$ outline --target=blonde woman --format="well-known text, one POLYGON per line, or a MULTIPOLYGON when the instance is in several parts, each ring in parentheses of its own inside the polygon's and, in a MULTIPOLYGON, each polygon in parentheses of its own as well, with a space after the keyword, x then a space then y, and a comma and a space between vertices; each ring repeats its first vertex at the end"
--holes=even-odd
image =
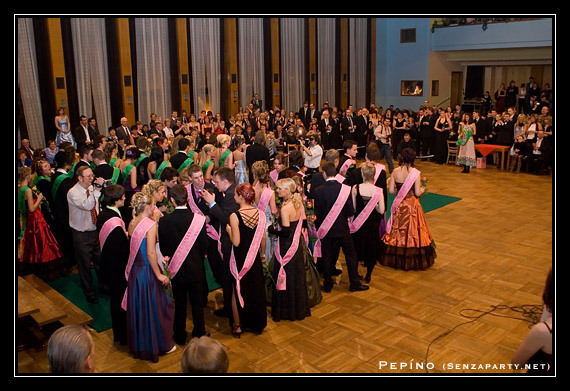
POLYGON ((534 114, 533 114, 528 117, 528 119, 525 131, 526 136, 526 140, 534 140, 536 139, 536 135, 539 130, 542 130, 542 126, 538 120, 538 115, 534 114))
POLYGON ((213 157, 216 151, 215 147, 211 144, 205 144, 200 152, 199 156, 199 160, 197 163, 202 169, 203 175, 206 182, 210 183, 212 179, 212 173, 215 166, 214 162, 213 157))
POLYGON ((271 314, 274 321, 287 320, 301 320, 311 315, 306 280, 303 239, 301 232, 304 214, 304 208, 300 194, 296 192, 296 184, 291 178, 279 179, 276 188, 279 196, 282 200, 279 222, 280 230, 269 227, 269 232, 278 237, 275 249, 275 255, 272 273, 276 285, 273 290, 271 310, 271 314))
POLYGON ((153 214, 149 217, 153 220, 158 223, 159 219, 163 216, 163 212, 167 209, 164 206, 162 210, 157 207, 157 204, 162 202, 166 197, 166 189, 165 184, 161 181, 156 179, 152 179, 142 187, 141 192, 146 194, 151 198, 153 207, 153 214))
POLYGON ((144 192, 139 192, 132 197, 131 204, 134 216, 128 227, 128 231, 131 242, 131 251, 125 274, 127 278, 127 294, 123 301, 123 308, 127 313, 127 325, 128 345, 135 358, 157 362, 160 355, 171 352, 176 349, 173 338, 174 300, 166 292, 164 288, 170 285, 170 279, 160 271, 156 250, 157 240, 157 224, 152 219, 154 211, 152 197, 144 192))
POLYGON ((225 167, 229 168, 233 170, 235 165, 234 166, 233 156, 232 152, 229 147, 231 142, 230 136, 225 134, 221 134, 217 136, 217 140, 219 147, 216 151, 215 158, 217 167, 225 167))

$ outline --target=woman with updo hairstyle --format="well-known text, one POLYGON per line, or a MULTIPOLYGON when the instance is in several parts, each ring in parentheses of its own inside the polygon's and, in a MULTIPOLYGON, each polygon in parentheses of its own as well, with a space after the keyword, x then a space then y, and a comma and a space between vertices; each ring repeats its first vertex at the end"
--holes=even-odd
POLYGON ((125 206, 121 209, 121 213, 127 225, 132 217, 132 213, 128 206, 131 204, 131 199, 135 193, 140 192, 141 188, 137 185, 137 177, 138 171, 136 168, 135 164, 140 154, 139 150, 135 147, 130 147, 125 150, 124 161, 118 166, 121 171, 121 176, 118 182, 125 188, 125 194, 126 198, 125 202, 125 206))
POLYGON ((105 160, 110 166, 115 167, 119 167, 123 160, 119 158, 119 146, 116 142, 112 141, 108 141, 103 147, 103 151, 105 155, 105 160))
POLYGON ((248 182, 247 168, 246 163, 246 157, 245 152, 247 148, 244 137, 240 135, 236 135, 232 141, 231 147, 233 156, 235 177, 236 177, 236 184, 248 182))
POLYGON ((165 154, 164 150, 161 146, 157 145, 152 147, 149 157, 149 162, 147 168, 147 174, 149 178, 159 179, 162 172, 166 167, 170 166, 170 162, 165 159, 165 154))
POLYGON ((166 198, 166 189, 165 184, 161 181, 156 179, 152 179, 142 187, 141 191, 151 197, 153 209, 153 214, 149 217, 158 223, 159 219, 163 216, 163 212, 156 205, 160 203, 166 198))
POLYGON ((380 261, 382 265, 404 270, 423 270, 428 268, 433 264, 436 257, 435 244, 428 228, 419 198, 425 190, 421 183, 421 174, 414 168, 415 152, 412 148, 406 148, 401 151, 399 159, 400 165, 393 172, 388 181, 388 188, 391 194, 396 194, 395 201, 400 198, 400 192, 409 175, 413 173, 418 175, 406 194, 401 194, 401 202, 392 205, 395 209, 390 217, 391 223, 391 231, 385 233, 382 239, 384 248, 380 261))
POLYGON ((233 170, 234 168, 233 156, 232 152, 229 147, 230 147, 231 139, 229 135, 225 134, 221 134, 217 136, 218 149, 216 149, 215 158, 216 163, 216 167, 225 167, 229 168, 233 170))
POLYGON ((297 191, 297 185, 292 178, 279 179, 276 186, 278 195, 282 200, 282 204, 279 217, 279 231, 270 225, 268 232, 278 237, 278 245, 275 249, 275 254, 271 261, 273 262, 272 275, 277 284, 273 289, 271 309, 271 314, 274 321, 287 320, 294 321, 303 319, 311 314, 308 294, 304 259, 306 246, 301 230, 303 225, 304 209, 301 197, 297 191), (285 284, 279 285, 280 275, 282 267, 285 273, 285 284), (290 248, 296 248, 294 252, 289 252, 290 248))
POLYGON ((212 174, 215 167, 215 163, 213 159, 214 155, 216 154, 216 150, 214 145, 210 144, 205 144, 202 148, 199 154, 199 160, 195 163, 201 167, 206 182, 210 183, 212 179, 212 174))
MULTIPOLYGON (((264 206, 260 205, 262 195, 266 189, 269 189, 268 194, 271 193, 269 200, 264 200, 266 204, 262 211, 266 217, 266 233, 268 228, 273 222, 273 216, 278 213, 275 197, 275 193, 270 185, 269 169, 266 161, 262 160, 254 163, 251 168, 254 180, 253 187, 255 191, 255 206, 259 208, 264 206)), ((266 242, 265 255, 267 260, 270 260, 273 254, 276 238, 277 237, 267 237, 266 242)))
POLYGON ((131 205, 134 215, 128 227, 131 245, 130 261, 125 272, 127 276, 127 297, 126 301, 127 323, 127 335, 128 345, 135 358, 157 362, 160 355, 171 352, 176 349, 173 338, 174 301, 165 290, 170 284, 169 278, 160 271, 156 250, 157 240, 157 224, 152 220, 153 210, 153 199, 147 192, 139 192, 132 196, 131 205), (136 243, 140 243, 136 249, 136 243))
MULTIPOLYGON (((256 333, 261 333, 267 324, 265 279, 262 262, 265 262, 265 234, 264 232, 258 249, 251 248, 251 251, 256 251, 254 262, 245 275, 240 278, 240 294, 243 299, 244 306, 242 307, 238 299, 237 286, 237 281, 233 279, 234 288, 231 302, 232 306, 230 321, 233 336, 239 338, 245 329, 250 329, 256 333)), ((232 251, 238 273, 242 270, 248 253, 252 244, 260 217, 260 211, 252 205, 255 199, 255 191, 252 185, 248 183, 243 183, 236 186, 234 196, 235 201, 239 206, 238 212, 232 213, 229 218, 229 222, 226 229, 233 245, 232 251)))

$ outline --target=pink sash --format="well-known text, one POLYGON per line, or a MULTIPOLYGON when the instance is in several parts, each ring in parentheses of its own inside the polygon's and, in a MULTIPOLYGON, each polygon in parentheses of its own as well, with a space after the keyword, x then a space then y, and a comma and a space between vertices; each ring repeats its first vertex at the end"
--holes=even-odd
POLYGON ((277 183, 279 174, 277 170, 275 169, 269 173, 271 178, 275 184, 277 183))
POLYGON ((124 222, 121 218, 117 217, 112 217, 104 223, 100 230, 99 235, 100 249, 102 249, 109 234, 117 227, 121 227, 127 236, 124 222))
POLYGON ((386 233, 390 234, 395 211, 396 211, 399 205, 408 193, 414 184, 421 172, 413 167, 408 176, 399 191, 392 204, 391 209, 391 215, 387 223, 386 228, 386 233))
POLYGON ((284 268, 286 264, 290 261, 295 254, 299 246, 300 240, 301 230, 305 216, 304 208, 303 206, 300 218, 297 223, 297 226, 293 238, 291 245, 284 256, 281 256, 280 251, 279 238, 275 245, 275 254, 276 260, 281 264, 277 278, 277 285, 276 283, 277 290, 283 291, 286 290, 286 273, 284 268))
POLYGON ((266 218, 263 213, 259 213, 259 218, 256 230, 245 259, 242 269, 238 274, 236 261, 235 259, 233 245, 230 256, 230 270, 236 281, 236 291, 241 307, 244 308, 244 302, 241 293, 241 289, 240 280, 242 279, 252 266, 254 262, 261 243, 262 238, 265 231, 265 224, 266 218))
POLYGON ((375 163, 375 168, 376 168, 374 180, 374 184, 376 184, 376 182, 382 171, 383 170, 385 170, 385 166, 379 163, 375 163))
POLYGON ((304 178, 306 175, 302 170, 300 170, 296 173, 298 174, 302 177, 304 178))
MULTIPOLYGON (((143 239, 144 239, 148 231, 155 223, 152 219, 148 218, 144 218, 137 226, 133 232, 130 242, 130 250, 128 262, 127 266, 125 270, 125 277, 127 281, 133 264, 143 239)), ((128 288, 127 286, 121 305, 121 306, 125 311, 127 308, 127 304, 128 288)))
POLYGON ((375 187, 375 190, 373 195, 367 204, 357 217, 350 221, 349 222, 349 226, 351 234, 359 230, 363 224, 368 218, 379 201, 383 194, 383 190, 379 187, 375 187))
POLYGON ((170 262, 168 269, 171 274, 171 279, 173 279, 176 274, 189 253, 202 229, 206 220, 202 214, 195 213, 190 226, 187 231, 174 254, 170 262))
POLYGON ((331 209, 326 217, 320 226, 317 232, 317 240, 315 244, 313 256, 318 257, 322 257, 321 248, 321 244, 320 240, 324 238, 338 217, 346 202, 351 192, 351 187, 346 185, 342 185, 341 189, 337 198, 331 209))
POLYGON ((339 174, 336 175, 335 178, 337 181, 338 182, 342 184, 345 180, 346 179, 345 176, 344 176, 339 173, 339 174))
POLYGON ((261 212, 265 213, 266 208, 270 201, 273 191, 270 187, 266 187, 263 191, 260 197, 258 208, 261 212))
MULTIPOLYGON (((215 230, 213 226, 206 222, 206 231, 209 237, 218 242, 217 245, 220 256, 223 257, 221 249, 220 233, 215 230)), ((203 213, 196 204, 192 194, 191 183, 185 186, 187 190, 188 194, 188 203, 190 207, 194 214, 204 215, 203 213)))
POLYGON ((356 163, 353 159, 347 159, 343 164, 339 170, 339 173, 343 175, 346 175, 347 169, 348 171, 349 166, 356 163))

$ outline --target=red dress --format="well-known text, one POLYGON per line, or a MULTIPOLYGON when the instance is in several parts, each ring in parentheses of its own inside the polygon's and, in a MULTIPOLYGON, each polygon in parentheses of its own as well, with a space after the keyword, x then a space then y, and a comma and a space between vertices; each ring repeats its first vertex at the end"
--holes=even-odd
POLYGON ((22 250, 22 254, 19 260, 19 266, 20 274, 24 275, 29 274, 35 274, 41 277, 49 279, 55 278, 63 274, 63 268, 62 253, 59 248, 58 244, 45 219, 39 206, 32 213, 28 209, 25 202, 26 215, 24 231, 21 241, 22 250))

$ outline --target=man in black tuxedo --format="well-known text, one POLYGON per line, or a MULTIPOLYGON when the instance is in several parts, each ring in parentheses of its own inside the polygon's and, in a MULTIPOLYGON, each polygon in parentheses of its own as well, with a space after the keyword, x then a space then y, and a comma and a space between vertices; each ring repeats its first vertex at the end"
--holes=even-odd
POLYGON ((357 116, 356 121, 357 126, 356 135, 356 141, 358 145, 358 157, 364 157, 367 138, 369 126, 369 113, 367 108, 362 108, 361 114, 357 116))
POLYGON ((80 167, 85 166, 91 166, 92 158, 92 152, 94 151, 94 147, 91 145, 83 145, 79 150, 81 159, 77 163, 74 168, 74 175, 75 175, 80 167))
POLYGON ((347 109, 341 121, 342 132, 343 140, 355 140, 356 136, 355 132, 356 132, 357 128, 355 118, 354 118, 350 109, 347 109))
POLYGON ((206 190, 202 191, 201 196, 209 208, 209 216, 215 218, 219 223, 220 231, 221 235, 220 239, 223 258, 219 265, 213 265, 213 270, 214 275, 222 287, 224 299, 224 307, 213 312, 219 316, 224 316, 229 318, 231 313, 232 283, 232 277, 229 266, 230 255, 232 246, 226 227, 229 223, 229 218, 232 213, 238 213, 239 207, 234 198, 235 188, 236 188, 234 171, 228 168, 224 167, 215 170, 213 174, 213 182, 219 193, 216 195, 206 190))
POLYGON ((144 184, 148 183, 149 179, 147 168, 150 160, 148 156, 149 144, 148 139, 144 137, 137 137, 135 143, 138 150, 140 154, 140 156, 135 165, 138 171, 137 180, 137 184, 142 187, 144 184))
POLYGON ((527 142, 530 146, 528 155, 523 158, 527 166, 527 171, 536 174, 544 174, 549 167, 553 167, 553 151, 552 136, 546 137, 542 129, 537 132, 535 139, 527 142))
MULTIPOLYGON (((356 158, 358 151, 358 146, 355 140, 348 139, 343 142, 343 156, 340 157, 338 166, 336 168, 338 173, 346 161, 350 159, 356 160, 356 158)), ((350 176, 351 172, 356 168, 356 164, 351 164, 344 175, 347 177, 350 176)))
POLYGON ((432 120, 433 116, 432 109, 427 106, 424 110, 424 115, 421 120, 420 125, 421 148, 421 152, 423 156, 427 156, 428 154, 433 152, 432 145, 433 131, 432 120))
POLYGON ((77 144, 77 150, 80 151, 83 146, 92 144, 96 135, 94 132, 89 130, 87 118, 84 114, 80 118, 80 124, 72 130, 72 134, 77 144))
POLYGON ((124 148, 129 145, 130 145, 130 140, 131 134, 130 129, 128 125, 128 120, 126 117, 122 117, 120 121, 121 125, 115 129, 117 138, 120 146, 124 148))
POLYGON ((314 103, 310 103, 309 108, 309 113, 306 124, 304 121, 305 127, 305 128, 309 128, 313 118, 317 119, 317 123, 321 118, 321 114, 317 108, 316 107, 314 103))
POLYGON ((171 166, 178 170, 181 165, 189 158, 188 154, 190 150, 190 141, 185 138, 181 138, 178 145, 179 151, 175 154, 170 159, 171 166))
MULTIPOLYGON (((205 329, 203 302, 203 286, 205 279, 204 258, 208 245, 206 227, 204 223, 199 234, 178 271, 171 281, 175 305, 174 328, 174 341, 179 345, 185 345, 187 334, 186 330, 187 298, 190 298, 193 326, 192 337, 199 337, 210 334, 205 329)), ((168 256, 171 260, 192 224, 197 224, 193 221, 194 213, 187 207, 188 195, 186 188, 182 185, 178 184, 172 187, 169 196, 175 210, 171 213, 162 217, 158 229, 160 250, 164 257, 168 256)))
POLYGON ((246 155, 246 164, 249 169, 249 182, 253 185, 253 176, 251 168, 255 162, 263 160, 267 162, 269 168, 270 166, 271 168, 269 150, 265 145, 265 136, 264 132, 260 131, 255 134, 254 143, 247 148, 246 155))
POLYGON ((323 117, 318 123, 318 129, 320 133, 323 150, 327 151, 328 150, 334 147, 333 140, 334 136, 333 133, 333 123, 330 117, 330 113, 328 109, 323 111, 322 116, 323 117))
POLYGON ((306 128, 310 122, 310 113, 309 102, 305 101, 302 106, 297 113, 299 118, 304 123, 306 128))
POLYGON ((486 135, 487 135, 487 124, 486 119, 481 117, 480 112, 479 110, 474 110, 473 113, 473 121, 476 127, 476 134, 474 137, 474 141, 477 143, 484 143, 486 135))
POLYGON ((256 93, 255 93, 252 100, 251 99, 251 104, 253 104, 254 111, 255 110, 263 111, 262 99, 259 99, 259 95, 256 93))
POLYGON ((100 135, 99 129, 98 128, 96 119, 93 117, 92 117, 88 119, 88 130, 90 134, 93 134, 93 138, 94 138, 100 135))
MULTIPOLYGON (((128 236, 120 227, 116 227, 109 234, 101 250, 99 273, 101 280, 105 282, 108 286, 110 298, 110 312, 112 323, 114 341, 123 345, 127 345, 127 320, 126 311, 121 308, 121 304, 125 290, 127 289, 127 281, 125 277, 125 271, 128 261, 130 249, 128 236)), ((102 208, 97 218, 97 230, 100 232, 104 224, 110 219, 114 217, 122 218, 117 209, 123 207, 125 200, 125 189, 120 185, 111 185, 104 188, 103 193, 102 208)))
MULTIPOLYGON (((351 197, 349 195, 340 213, 332 225, 325 237, 321 239, 322 259, 322 265, 324 280, 323 288, 326 293, 330 292, 333 286, 332 275, 331 269, 338 259, 334 259, 335 249, 337 245, 341 247, 345 256, 350 284, 350 291, 361 291, 369 289, 369 287, 361 283, 358 271, 358 266, 354 244, 350 235, 348 223, 348 218, 355 213, 351 197)), ((323 171, 325 175, 326 183, 313 190, 314 197, 315 213, 317 219, 315 222, 317 231, 335 203, 343 185, 338 182, 335 178, 336 174, 336 169, 333 163, 327 163, 323 165, 323 171)))
POLYGON ((104 152, 98 149, 97 149, 92 152, 91 156, 94 163, 96 167, 92 170, 95 178, 100 177, 106 180, 111 180, 113 176, 114 171, 119 169, 114 167, 113 167, 106 162, 104 152))

